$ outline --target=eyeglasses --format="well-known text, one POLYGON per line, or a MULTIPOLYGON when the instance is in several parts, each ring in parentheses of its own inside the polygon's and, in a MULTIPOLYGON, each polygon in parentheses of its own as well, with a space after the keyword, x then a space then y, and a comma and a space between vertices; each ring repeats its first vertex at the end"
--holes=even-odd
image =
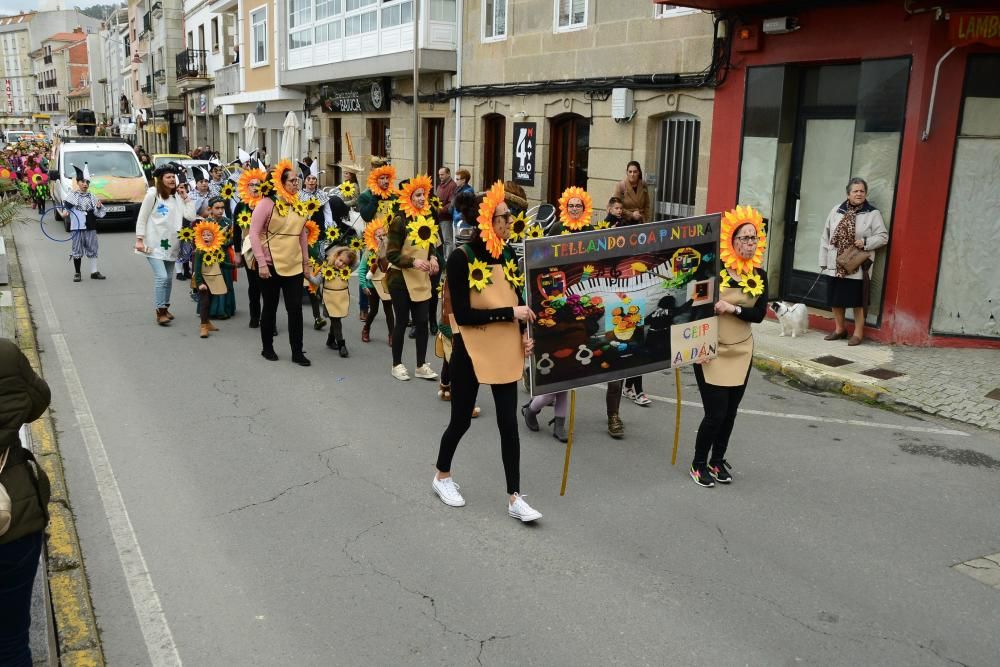
POLYGON ((758 242, 759 238, 758 236, 739 236, 734 238, 735 241, 746 243, 754 243, 758 242))
POLYGON ((567 208, 572 209, 583 209, 585 205, 581 204, 569 204, 568 203, 567 208))
POLYGON ((513 215, 509 212, 508 212, 506 213, 495 214, 493 217, 494 219, 501 218, 505 219, 509 221, 513 215))

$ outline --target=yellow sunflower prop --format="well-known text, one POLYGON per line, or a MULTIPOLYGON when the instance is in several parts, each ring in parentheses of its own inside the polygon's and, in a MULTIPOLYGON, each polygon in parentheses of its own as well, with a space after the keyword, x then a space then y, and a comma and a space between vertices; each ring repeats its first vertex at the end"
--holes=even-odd
POLYGON ((227 182, 220 188, 220 196, 227 201, 231 199, 236 190, 232 182, 227 182))
POLYGON ((249 211, 244 210, 237 214, 236 219, 236 223, 243 229, 247 229, 251 223, 252 215, 249 211))
POLYGON ((202 252, 209 253, 221 248, 224 241, 224 236, 218 223, 202 220, 195 225, 193 229, 194 233, 194 242, 197 249, 202 252), (209 238, 205 241, 206 233, 209 238))
POLYGON ((499 258, 507 241, 497 235, 493 227, 493 221, 495 210, 504 200, 505 193, 503 181, 496 181, 485 194, 483 201, 480 205, 477 219, 480 235, 486 246, 487 250, 493 258, 499 258))
POLYGON ((192 228, 187 227, 181 228, 178 232, 178 239, 182 242, 192 242, 194 239, 194 231, 192 228))
POLYGON ((400 209, 404 212, 406 216, 412 219, 422 216, 427 216, 430 212, 430 206, 427 200, 432 192, 432 184, 429 177, 421 174, 413 177, 403 186, 398 199, 400 209), (423 190, 425 197, 425 202, 423 206, 418 209, 412 200, 413 194, 419 190, 423 190))
POLYGON ((742 276, 752 273, 754 268, 759 268, 762 264, 764 252, 766 248, 766 238, 763 219, 759 211, 749 206, 739 206, 723 215, 720 236, 720 258, 725 266, 734 272, 742 276), (749 259, 743 260, 733 246, 733 237, 736 231, 745 224, 751 224, 755 229, 758 239, 754 255, 749 259))
POLYGON ((543 228, 539 225, 535 224, 530 224, 525 231, 525 237, 534 239, 544 237, 544 232, 543 228))
POLYGON ((363 243, 362 239, 355 235, 350 238, 348 243, 348 247, 352 250, 356 252, 360 252, 363 248, 363 243))
POLYGON ((432 208, 436 210, 442 207, 443 203, 440 198, 435 195, 430 195, 429 193, 428 200, 429 204, 432 208))
POLYGON ((318 273, 321 269, 320 263, 314 258, 310 257, 308 262, 310 267, 311 273, 314 274, 318 273))
POLYGON ((336 225, 327 228, 325 234, 326 240, 331 241, 337 241, 340 237, 340 230, 336 225))
POLYGON ((387 218, 391 217, 393 202, 390 198, 379 202, 378 207, 377 206, 376 218, 387 218))
POLYGON ((260 185, 267 180, 267 175, 265 171, 261 169, 246 169, 240 175, 237 188, 241 201, 253 208, 258 204, 263 197, 260 193, 260 185), (257 186, 253 185, 256 180, 257 186))
POLYGON ((720 288, 728 288, 731 286, 730 283, 731 278, 729 273, 727 269, 723 268, 723 269, 720 273, 720 288))
POLYGON ((305 212, 303 215, 306 217, 310 217, 314 214, 320 209, 321 205, 317 198, 309 198, 302 203, 305 212))
POLYGON ((512 218, 509 229, 510 230, 509 241, 516 242, 522 241, 525 237, 526 232, 529 224, 526 212, 522 211, 512 218))
POLYGON ((312 220, 307 220, 305 224, 305 228, 307 231, 307 244, 310 246, 314 245, 320 238, 320 232, 318 224, 312 220))
POLYGON ((275 202, 275 211, 278 215, 283 217, 288 215, 290 208, 288 204, 283 200, 279 200, 275 202))
POLYGON ((205 253, 203 257, 204 262, 209 265, 214 265, 222 263, 225 258, 225 253, 220 249, 216 249, 216 250, 205 253))
POLYGON ((385 220, 376 218, 364 228, 364 239, 365 247, 373 252, 377 252, 379 244, 378 235, 379 231, 387 229, 387 224, 385 220))
POLYGON ((591 222, 593 211, 593 205, 591 196, 584 189, 577 186, 573 186, 566 189, 558 201, 560 214, 560 220, 565 227, 573 231, 578 231, 591 222), (575 216, 568 211, 568 202, 574 198, 579 198, 583 202, 584 208, 582 212, 575 216))
POLYGON ((478 292, 480 292, 492 283, 492 275, 488 268, 486 262, 479 260, 474 260, 469 266, 469 285, 470 289, 474 289, 478 292))
POLYGON ((396 168, 390 164, 373 169, 369 174, 367 180, 367 185, 375 195, 382 199, 385 199, 395 194, 394 183, 396 179, 396 168), (384 189, 378 186, 378 178, 383 175, 389 175, 389 186, 384 189))
POLYGON ((598 230, 609 229, 611 226, 609 221, 605 220, 601 220, 594 225, 594 229, 598 230))
POLYGON ((525 278, 519 271, 517 263, 515 259, 509 259, 503 264, 503 269, 506 280, 515 288, 519 288, 523 286, 525 282, 525 278))
POLYGON ((347 267, 344 267, 338 270, 338 276, 341 280, 346 282, 350 279, 351 275, 351 269, 347 267))
POLYGON ((333 280, 336 276, 337 272, 335 268, 329 265, 323 265, 322 272, 322 276, 324 280, 329 281, 333 280))
POLYGON ((288 202, 294 202, 296 199, 296 195, 291 194, 284 186, 282 182, 282 177, 285 172, 291 171, 294 173, 294 167, 290 159, 283 159, 275 166, 272 177, 272 183, 274 190, 280 198, 288 202))
POLYGON ((739 286, 743 288, 743 292, 755 297, 760 296, 763 292, 763 281, 754 273, 745 275, 741 275, 740 278, 739 286))
POLYGON ((262 198, 265 197, 269 197, 274 194, 275 191, 272 180, 269 178, 260 182, 258 189, 258 191, 262 198))
POLYGON ((438 228, 433 219, 420 215, 407 224, 408 235, 407 238, 412 244, 422 249, 427 249, 437 245, 438 241, 438 228))
POLYGON ((349 181, 345 181, 339 185, 339 189, 342 197, 345 199, 351 199, 355 197, 357 193, 357 186, 353 182, 349 181))
POLYGON ((304 202, 296 201, 291 204, 291 208, 299 215, 303 217, 307 217, 304 202))

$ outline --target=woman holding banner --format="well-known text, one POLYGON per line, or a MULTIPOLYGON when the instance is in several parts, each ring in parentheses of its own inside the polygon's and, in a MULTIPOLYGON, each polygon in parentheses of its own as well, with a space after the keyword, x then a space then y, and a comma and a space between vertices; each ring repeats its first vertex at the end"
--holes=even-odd
POLYGON ((469 242, 456 249, 448 258, 446 276, 447 300, 451 303, 452 352, 449 366, 451 378, 450 422, 441 439, 433 490, 445 504, 455 507, 464 506, 465 501, 451 475, 451 463, 460 440, 470 426, 480 384, 491 384, 497 416, 508 496, 508 515, 525 523, 541 518, 541 513, 529 506, 520 494, 519 479, 520 449, 517 420, 517 384, 521 377, 523 358, 531 352, 533 343, 520 324, 534 319, 534 314, 523 300, 524 275, 519 271, 513 249, 507 245, 511 215, 504 198, 503 184, 498 181, 487 192, 479 208, 478 229, 469 242))
POLYGON ((695 483, 703 487, 713 487, 715 483, 726 484, 732 482, 731 467, 724 459, 739 406, 747 386, 753 351, 753 336, 750 323, 760 323, 765 316, 767 305, 766 273, 760 268, 766 243, 762 215, 751 207, 738 206, 723 215, 720 237, 720 255, 724 268, 720 275, 720 299, 715 305, 719 328, 717 358, 695 365, 694 370, 705 413, 698 430, 690 474, 695 483))

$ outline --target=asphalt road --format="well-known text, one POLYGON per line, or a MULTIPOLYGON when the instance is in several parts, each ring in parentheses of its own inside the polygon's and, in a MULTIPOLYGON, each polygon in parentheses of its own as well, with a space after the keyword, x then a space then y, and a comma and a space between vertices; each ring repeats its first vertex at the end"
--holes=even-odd
MULTIPOLYGON (((578 391, 577 438, 567 496, 558 496, 565 448, 550 436, 522 431, 522 490, 545 517, 531 527, 508 518, 493 405, 487 391, 480 395, 483 412, 462 444, 453 471, 469 504, 456 510, 440 503, 430 489, 438 441, 448 416, 432 382, 392 380, 381 318, 372 344, 361 344, 356 311, 346 322, 351 358, 343 360, 324 348, 325 332, 305 331, 311 369, 293 365, 283 336, 276 364, 260 358, 258 332, 247 328, 245 284, 240 282, 239 314, 208 340, 199 339, 194 306, 175 282, 172 327, 154 325, 151 273, 128 232, 101 234, 101 269, 109 280, 73 283, 67 245, 44 239, 36 222, 16 232, 47 378, 53 388, 53 412, 105 652, 110 665, 394 665, 398 664, 639 665, 997 665, 1000 660, 1000 592, 951 569, 954 564, 1000 550, 1000 440, 994 433, 901 415, 777 384, 755 372, 731 448, 735 484, 702 490, 686 476, 701 408, 684 405, 679 463, 670 466, 674 405, 658 399, 650 408, 622 405, 628 438, 615 442, 606 435, 602 390, 578 391)), ((647 390, 658 397, 673 397, 673 375, 648 376, 647 390)), ((684 372, 684 401, 698 402, 692 373, 684 372)))

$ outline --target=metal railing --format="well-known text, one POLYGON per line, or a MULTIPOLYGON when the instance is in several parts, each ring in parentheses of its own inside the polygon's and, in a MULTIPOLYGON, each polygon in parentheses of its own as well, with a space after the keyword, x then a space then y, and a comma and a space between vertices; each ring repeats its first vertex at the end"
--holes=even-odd
POLYGON ((207 51, 199 49, 188 49, 181 52, 176 55, 176 74, 178 80, 190 78, 207 77, 207 51))
POLYGON ((235 63, 224 67, 220 68, 215 71, 215 96, 233 95, 241 92, 240 88, 239 63, 235 63))

